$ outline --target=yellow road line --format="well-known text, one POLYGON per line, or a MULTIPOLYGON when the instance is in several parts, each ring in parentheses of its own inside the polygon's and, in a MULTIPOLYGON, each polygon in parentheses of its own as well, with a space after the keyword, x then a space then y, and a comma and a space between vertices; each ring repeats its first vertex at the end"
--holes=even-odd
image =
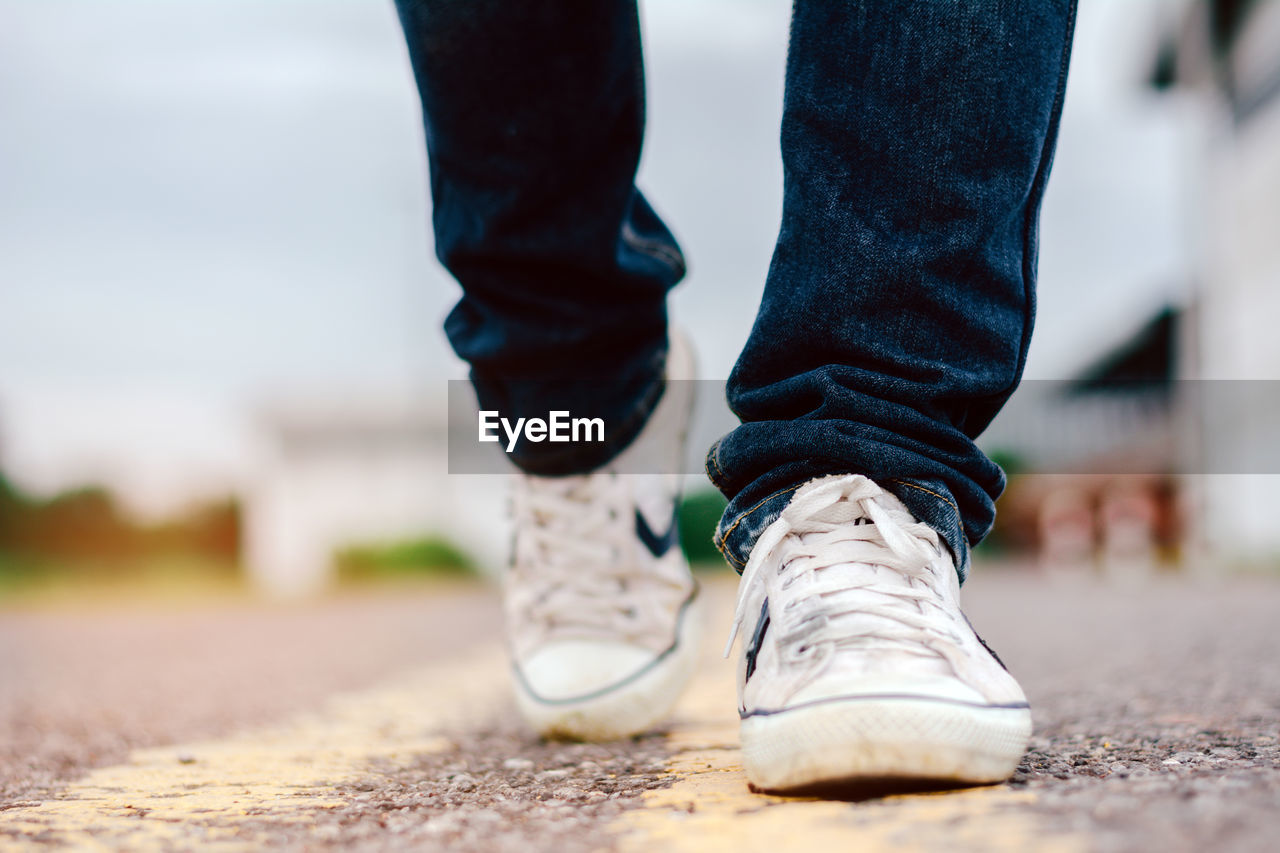
MULTIPOLYGON (((313 809, 343 805, 335 786, 361 775, 372 760, 406 762, 416 755, 446 748, 449 742, 431 732, 467 719, 469 714, 491 715, 494 697, 505 689, 507 668, 498 649, 489 649, 449 665, 427 668, 386 687, 336 696, 318 712, 301 715, 285 724, 223 739, 135 751, 126 764, 96 769, 41 805, 0 811, 0 828, 23 833, 30 842, 51 842, 85 850, 258 849, 255 821, 305 821, 313 809)), ((0 850, 22 850, 20 842, 0 840, 0 850)))
MULTIPOLYGON (((0 828, 21 833, 27 843, 0 840, 0 851, 26 849, 46 841, 86 850, 258 849, 263 839, 258 822, 297 822, 304 837, 313 810, 345 805, 337 786, 363 776, 373 761, 407 764, 414 756, 447 748, 448 742, 434 732, 492 717, 496 699, 507 690, 507 668, 498 648, 489 648, 454 663, 426 668, 389 686, 335 697, 318 710, 279 726, 205 742, 136 751, 125 764, 95 770, 40 805, 0 811, 0 828)), ((678 709, 668 739, 672 787, 647 792, 636 809, 623 813, 608 829, 625 853, 660 849, 674 851, 820 851, 828 849, 967 850, 1078 850, 1087 846, 1078 838, 1048 834, 1030 809, 1035 795, 1000 786, 957 793, 903 796, 856 804, 750 794, 739 761, 732 666, 714 651, 723 635, 710 630, 699 676, 678 709)), ((708 584, 717 624, 728 621, 730 583, 708 584)))

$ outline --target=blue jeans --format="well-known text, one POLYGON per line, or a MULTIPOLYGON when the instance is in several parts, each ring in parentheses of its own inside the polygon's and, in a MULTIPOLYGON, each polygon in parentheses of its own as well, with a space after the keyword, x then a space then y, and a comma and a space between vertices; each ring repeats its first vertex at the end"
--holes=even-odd
MULTIPOLYGON (((743 423, 710 448, 707 474, 730 501, 715 538, 728 560, 741 570, 755 540, 804 481, 832 473, 863 473, 894 493, 949 543, 963 579, 970 546, 989 531, 1005 476, 973 443, 1019 383, 1033 323, 1038 216, 1061 112, 1075 11, 1075 0, 899 0, 895 2, 795 0, 781 137, 785 176, 782 224, 756 323, 728 382, 727 399, 743 423)), ((445 324, 455 351, 469 363, 482 408, 539 417, 553 408, 602 414, 609 427, 605 442, 568 449, 530 443, 514 460, 527 471, 552 475, 586 472, 608 461, 633 439, 661 393, 666 339, 666 293, 685 272, 678 244, 634 184, 644 123, 643 69, 635 0, 512 2, 508 0, 397 0, 425 110, 437 255, 464 288, 445 324)))

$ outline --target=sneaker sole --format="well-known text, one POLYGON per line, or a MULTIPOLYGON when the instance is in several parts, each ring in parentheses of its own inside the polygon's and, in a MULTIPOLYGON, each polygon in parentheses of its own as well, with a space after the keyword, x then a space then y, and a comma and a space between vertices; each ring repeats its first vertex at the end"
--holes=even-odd
POLYGON ((761 791, 785 792, 808 788, 871 785, 891 790, 927 786, 990 784, 1009 779, 1027 749, 1031 732, 1030 709, 968 705, 924 698, 867 697, 830 700, 770 714, 750 716, 742 720, 741 735, 744 764, 750 784, 761 791))
POLYGON ((675 642, 662 656, 638 673, 615 686, 578 700, 547 701, 531 693, 520 678, 515 679, 517 707, 531 727, 545 738, 590 741, 604 741, 625 738, 648 730, 667 716, 690 681, 696 666, 701 635, 702 611, 702 595, 695 593, 685 606, 680 618, 675 642))

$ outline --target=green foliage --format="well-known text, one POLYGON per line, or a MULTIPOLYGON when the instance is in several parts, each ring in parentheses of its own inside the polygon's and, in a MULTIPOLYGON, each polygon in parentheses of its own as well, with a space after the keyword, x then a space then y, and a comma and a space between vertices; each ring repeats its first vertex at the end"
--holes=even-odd
POLYGON ((475 562, 459 547, 440 536, 427 536, 422 538, 386 543, 358 544, 341 549, 335 557, 340 579, 353 581, 397 577, 428 576, 473 576, 476 572, 475 562))
POLYGON ((724 565, 723 558, 713 544, 714 532, 728 501, 719 492, 712 489, 703 489, 684 496, 679 509, 679 522, 681 546, 688 560, 694 564, 724 565))

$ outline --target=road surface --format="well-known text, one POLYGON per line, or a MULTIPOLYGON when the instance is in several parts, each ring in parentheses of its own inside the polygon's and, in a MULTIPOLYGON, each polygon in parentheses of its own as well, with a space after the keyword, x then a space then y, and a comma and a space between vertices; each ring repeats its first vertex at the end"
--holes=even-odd
POLYGON ((964 593, 970 617, 1027 688, 1037 722, 1032 748, 1010 784, 964 791, 848 801, 782 799, 749 793, 737 762, 732 663, 718 658, 732 603, 732 575, 709 580, 712 616, 701 676, 666 727, 636 740, 602 745, 541 743, 519 724, 507 691, 495 601, 485 589, 369 593, 297 607, 230 605, 0 611, 0 850, 83 848, 523 851, 666 850, 770 851, 843 849, 1270 850, 1280 831, 1280 579, 1254 578, 1215 583, 1167 578, 1120 586, 979 567, 964 593))

